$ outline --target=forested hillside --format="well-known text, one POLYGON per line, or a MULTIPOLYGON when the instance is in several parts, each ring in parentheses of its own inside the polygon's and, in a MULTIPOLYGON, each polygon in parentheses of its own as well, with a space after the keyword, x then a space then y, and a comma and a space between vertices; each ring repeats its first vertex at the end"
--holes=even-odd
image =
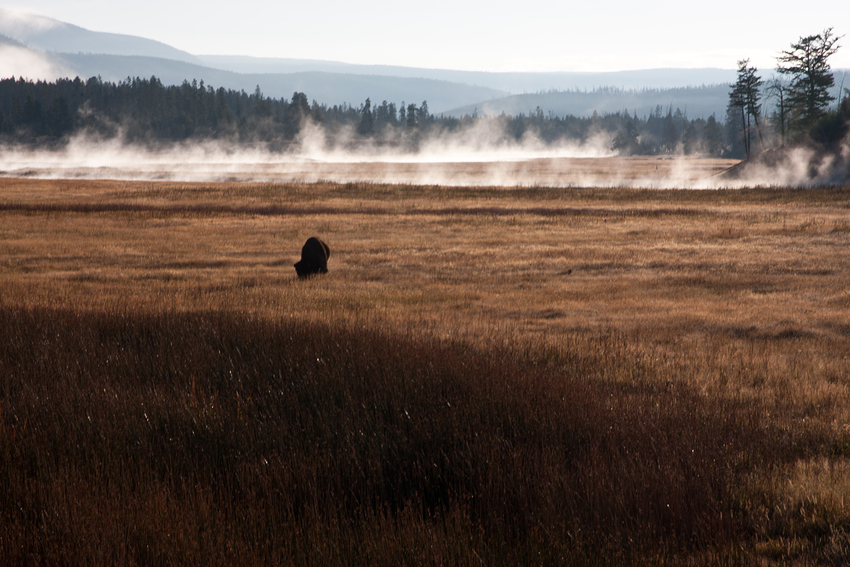
POLYGON ((625 154, 636 153, 647 154, 680 152, 722 155, 724 148, 722 125, 712 118, 690 120, 680 109, 657 107, 651 114, 641 117, 625 111, 587 117, 560 116, 537 109, 529 114, 487 116, 474 113, 458 117, 436 116, 429 111, 427 101, 419 103, 365 101, 358 106, 322 104, 297 91, 290 99, 265 97, 258 87, 252 94, 188 81, 179 86, 165 86, 157 77, 129 79, 115 84, 94 78, 37 82, 13 78, 0 81, 0 137, 4 142, 61 146, 71 135, 84 132, 99 137, 120 136, 129 143, 152 143, 212 139, 236 143, 261 142, 281 151, 291 147, 308 121, 320 129, 329 145, 365 146, 388 145, 414 150, 426 136, 486 132, 488 143, 496 145, 534 141, 538 144, 581 143, 593 138, 611 140, 609 149, 625 154))

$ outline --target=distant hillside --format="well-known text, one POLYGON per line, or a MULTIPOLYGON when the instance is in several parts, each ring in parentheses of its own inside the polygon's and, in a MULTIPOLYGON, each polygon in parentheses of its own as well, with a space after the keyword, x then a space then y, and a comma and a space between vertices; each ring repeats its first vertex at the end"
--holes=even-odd
POLYGON ((690 118, 706 118, 713 114, 720 120, 724 119, 728 98, 729 86, 724 84, 710 86, 662 89, 625 90, 610 88, 604 88, 591 91, 561 91, 532 94, 514 95, 475 105, 469 105, 449 110, 445 114, 455 116, 472 115, 475 111, 480 115, 497 115, 504 113, 509 115, 534 114, 538 107, 546 113, 551 112, 559 116, 571 115, 581 117, 591 116, 595 112, 601 115, 624 111, 643 117, 650 116, 660 104, 665 114, 670 106, 674 111, 678 108, 690 118))
POLYGON ((38 50, 65 53, 77 53, 127 55, 141 55, 201 64, 200 60, 193 55, 157 41, 135 36, 91 31, 83 28, 44 17, 0 7, 0 33, 16 40, 24 45, 38 50))
POLYGON ((369 98, 378 105, 383 99, 398 104, 403 101, 419 104, 426 99, 432 112, 440 112, 457 106, 500 97, 507 93, 489 88, 434 80, 373 75, 361 75, 321 72, 306 72, 270 74, 237 73, 166 59, 104 55, 56 54, 55 59, 81 77, 100 76, 105 80, 116 82, 131 77, 150 78, 153 74, 165 84, 180 84, 185 80, 202 80, 208 85, 252 93, 258 84, 265 95, 276 98, 289 97, 296 91, 306 93, 309 99, 332 105, 346 103, 357 106, 369 98))
MULTIPOLYGON (((624 111, 647 117, 657 106, 678 108, 692 118, 714 116, 724 119, 730 85, 737 75, 733 69, 658 69, 596 73, 493 73, 378 65, 358 65, 332 61, 216 55, 193 55, 156 41, 133 36, 96 32, 47 18, 0 8, 0 32, 7 40, 0 39, 0 77, 23 76, 32 80, 99 76, 108 81, 118 82, 128 78, 156 76, 166 85, 195 80, 214 87, 253 92, 258 85, 266 96, 282 98, 299 91, 322 103, 359 105, 369 98, 372 102, 419 103, 427 99, 431 112, 455 117, 467 114, 532 114, 539 107, 546 114, 584 116, 624 111)), ((846 73, 836 70, 836 96, 842 84, 850 86, 846 73)), ((762 70, 763 79, 771 78, 772 70, 762 70)))
POLYGON ((0 46, 26 47, 24 45, 17 41, 2 34, 0 34, 0 46))
POLYGON ((733 83, 737 77, 734 70, 708 68, 704 69, 658 69, 592 73, 566 72, 533 73, 507 72, 499 73, 417 68, 380 65, 361 65, 327 61, 275 58, 260 58, 241 56, 224 56, 198 55, 200 61, 211 67, 246 73, 289 73, 309 71, 431 79, 482 86, 512 94, 559 90, 591 90, 601 87, 613 87, 623 89, 662 89, 733 83))
POLYGON ((9 77, 18 77, 23 76, 50 79, 66 76, 71 72, 65 67, 59 61, 47 54, 27 48, 23 44, 16 40, 0 34, 0 78, 9 77))
MULTIPOLYGON (((472 115, 475 111, 479 114, 496 115, 503 113, 510 115, 524 114, 529 115, 534 113, 538 107, 546 113, 551 112, 559 116, 571 115, 579 117, 591 116, 594 111, 601 115, 626 110, 643 118, 654 112, 660 104, 665 114, 670 106, 674 111, 678 108, 690 118, 706 118, 713 114, 719 120, 724 120, 729 98, 730 82, 709 85, 665 88, 607 87, 588 89, 554 90, 529 94, 510 95, 478 104, 471 104, 448 110, 443 114, 450 116, 472 115)), ((831 92, 837 103, 844 95, 842 88, 850 87, 850 70, 833 70, 835 85, 831 92)), ((775 102, 763 96, 763 113, 772 113, 775 102)))

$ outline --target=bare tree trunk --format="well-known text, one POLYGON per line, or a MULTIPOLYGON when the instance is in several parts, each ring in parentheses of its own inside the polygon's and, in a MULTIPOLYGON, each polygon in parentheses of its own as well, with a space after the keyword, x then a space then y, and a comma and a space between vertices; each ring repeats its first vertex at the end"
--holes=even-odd
POLYGON ((763 146, 763 140, 762 133, 760 127, 758 118, 758 114, 753 113, 753 116, 755 123, 759 141, 759 144, 763 146))

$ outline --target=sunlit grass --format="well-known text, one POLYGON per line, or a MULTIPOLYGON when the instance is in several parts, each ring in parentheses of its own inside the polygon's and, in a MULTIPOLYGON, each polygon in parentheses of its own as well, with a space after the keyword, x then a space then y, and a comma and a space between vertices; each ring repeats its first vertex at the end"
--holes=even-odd
POLYGON ((359 184, 212 184, 5 180, 0 185, 0 301, 2 334, 0 412, 6 519, 0 546, 23 562, 256 564, 261 563, 437 564, 484 563, 757 562, 834 563, 847 547, 850 518, 844 499, 850 460, 850 323, 849 190, 648 191, 627 189, 463 188, 359 184), (299 282, 292 267, 307 236, 318 235, 330 245, 329 275, 299 282))

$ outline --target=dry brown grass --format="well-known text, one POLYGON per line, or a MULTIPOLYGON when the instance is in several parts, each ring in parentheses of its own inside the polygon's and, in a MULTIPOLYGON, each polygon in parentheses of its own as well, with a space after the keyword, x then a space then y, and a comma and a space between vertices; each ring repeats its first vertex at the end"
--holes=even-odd
POLYGON ((78 301, 143 300, 160 292, 191 309, 219 300, 236 308, 304 306, 300 297, 309 293, 314 312, 363 303, 363 308, 393 320, 456 318, 462 328, 506 324, 520 335, 580 329, 609 329, 674 336, 778 337, 844 340, 850 296, 845 286, 848 254, 847 203, 841 190, 738 192, 457 188, 319 184, 295 185, 181 184, 4 180, 0 200, 3 216, 2 263, 4 288, 25 285, 22 299, 60 294, 78 301), (332 245, 332 273, 311 287, 296 285, 291 268, 301 244, 311 233, 325 236, 332 245))
POLYGON ((802 190, 668 191, 372 185, 111 182, 3 179, 0 183, 0 306, 99 312, 163 313, 216 312, 247 314, 262 320, 364 325, 402 336, 428 336, 484 352, 508 349, 523 361, 569 359, 577 352, 594 353, 600 370, 595 379, 613 386, 663 392, 683 386, 716 403, 741 404, 764 418, 763 425, 784 448, 771 464, 751 470, 740 485, 741 511, 748 519, 747 557, 765 561, 834 562, 848 549, 850 463, 850 287, 850 190, 842 188, 802 190), (298 282, 293 267, 301 245, 311 235, 321 236, 331 247, 328 276, 298 282))

